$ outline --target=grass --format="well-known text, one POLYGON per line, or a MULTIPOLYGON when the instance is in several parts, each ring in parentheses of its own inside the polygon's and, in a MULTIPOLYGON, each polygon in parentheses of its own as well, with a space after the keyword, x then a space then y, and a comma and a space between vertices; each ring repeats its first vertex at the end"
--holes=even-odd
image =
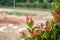
MULTIPOLYGON (((11 15, 15 15, 14 14, 18 16, 23 16, 25 14, 22 12, 8 12, 7 14, 11 15)), ((28 15, 32 16, 36 16, 36 14, 28 13, 28 15)))

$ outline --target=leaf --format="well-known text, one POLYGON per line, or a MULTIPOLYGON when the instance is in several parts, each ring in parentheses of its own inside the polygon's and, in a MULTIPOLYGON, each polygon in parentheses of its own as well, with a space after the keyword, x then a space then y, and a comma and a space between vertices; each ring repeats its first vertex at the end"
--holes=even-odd
POLYGON ((28 37, 23 38, 26 40, 30 40, 30 38, 28 37))
POLYGON ((36 40, 41 40, 41 36, 39 35, 37 35, 36 38, 36 40))
POLYGON ((36 28, 35 26, 32 30, 34 31, 36 28))
POLYGON ((33 24, 31 20, 30 20, 27 25, 28 25, 29 28, 32 28, 33 24))
POLYGON ((58 29, 60 29, 60 23, 57 23, 55 27, 58 29))
POLYGON ((41 39, 40 35, 37 35, 32 38, 34 40, 41 40, 41 39))
POLYGON ((27 28, 30 33, 32 31, 28 28, 27 28))

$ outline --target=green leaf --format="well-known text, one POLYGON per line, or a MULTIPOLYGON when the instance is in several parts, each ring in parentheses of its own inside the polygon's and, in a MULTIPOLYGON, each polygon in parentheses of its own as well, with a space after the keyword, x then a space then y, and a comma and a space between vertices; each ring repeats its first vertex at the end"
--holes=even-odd
POLYGON ((36 28, 35 26, 32 30, 34 31, 36 28))
POLYGON ((28 28, 27 28, 29 32, 32 31, 28 28))
POLYGON ((28 37, 23 38, 26 40, 30 40, 30 38, 28 37))
POLYGON ((28 26, 30 29, 33 25, 31 20, 30 20, 27 25, 28 25, 28 26))
POLYGON ((41 35, 37 35, 31 38, 34 40, 42 40, 40 36, 41 35))
POLYGON ((41 40, 41 39, 40 35, 37 35, 35 39, 37 40, 41 40))
POLYGON ((60 23, 57 23, 55 27, 58 29, 60 29, 60 23))
POLYGON ((58 8, 60 11, 60 0, 56 0, 57 6, 58 4, 58 8))

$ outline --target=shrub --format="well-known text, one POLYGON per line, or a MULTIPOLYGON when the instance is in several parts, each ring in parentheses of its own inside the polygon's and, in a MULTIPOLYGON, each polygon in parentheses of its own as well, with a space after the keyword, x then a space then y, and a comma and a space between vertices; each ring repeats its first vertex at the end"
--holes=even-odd
POLYGON ((18 7, 22 7, 33 8, 50 8, 50 3, 49 5, 45 3, 39 3, 35 2, 31 3, 23 2, 18 2, 20 3, 16 3, 17 8, 18 7))
POLYGON ((47 21, 46 24, 47 24, 45 28, 44 29, 44 24, 43 23, 37 24, 39 25, 34 26, 34 20, 26 14, 25 13, 26 17, 27 30, 21 30, 23 31, 19 33, 21 33, 23 38, 25 39, 23 40, 60 40, 60 29, 58 29, 54 26, 57 25, 55 26, 60 27, 60 24, 56 25, 53 20, 47 21), (27 34, 28 33, 30 34, 27 34))
POLYGON ((50 8, 50 5, 49 5, 45 3, 40 3, 39 6, 41 8, 50 8))

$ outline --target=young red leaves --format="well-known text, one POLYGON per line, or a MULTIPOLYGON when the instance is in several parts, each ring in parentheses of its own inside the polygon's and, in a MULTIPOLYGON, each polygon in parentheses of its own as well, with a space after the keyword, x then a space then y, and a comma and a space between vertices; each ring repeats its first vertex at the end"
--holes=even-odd
POLYGON ((45 24, 41 23, 35 27, 38 29, 43 29, 44 25, 45 24))
POLYGON ((25 14, 26 18, 26 22, 29 28, 33 27, 34 23, 34 20, 30 17, 28 17, 28 14, 25 14))
POLYGON ((60 11, 58 9, 56 12, 56 16, 59 17, 60 15, 60 11))
POLYGON ((49 31, 50 30, 50 26, 48 26, 44 28, 46 29, 44 30, 49 31))

